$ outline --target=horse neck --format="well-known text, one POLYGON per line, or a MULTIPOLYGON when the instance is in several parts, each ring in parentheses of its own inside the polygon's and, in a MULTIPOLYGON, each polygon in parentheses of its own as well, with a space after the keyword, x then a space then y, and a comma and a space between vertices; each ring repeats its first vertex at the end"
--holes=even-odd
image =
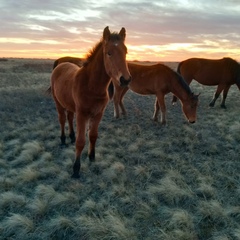
POLYGON ((191 91, 187 83, 181 81, 184 81, 181 78, 181 77, 176 74, 176 77, 172 78, 171 77, 170 87, 171 85, 170 90, 174 95, 180 99, 180 101, 184 101, 187 100, 191 92, 191 91))
POLYGON ((98 51, 98 52, 94 58, 88 64, 87 69, 89 78, 88 80, 89 86, 92 90, 95 89, 100 93, 101 91, 106 92, 108 86, 110 82, 110 78, 106 71, 104 61, 102 48, 101 47, 98 51))

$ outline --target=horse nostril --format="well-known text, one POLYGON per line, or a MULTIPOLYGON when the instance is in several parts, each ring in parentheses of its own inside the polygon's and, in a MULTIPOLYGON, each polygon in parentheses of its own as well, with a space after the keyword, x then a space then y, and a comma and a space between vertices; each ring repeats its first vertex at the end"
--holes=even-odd
POLYGON ((120 78, 120 86, 126 86, 130 83, 131 79, 131 78, 130 76, 129 80, 126 80, 122 75, 120 78))

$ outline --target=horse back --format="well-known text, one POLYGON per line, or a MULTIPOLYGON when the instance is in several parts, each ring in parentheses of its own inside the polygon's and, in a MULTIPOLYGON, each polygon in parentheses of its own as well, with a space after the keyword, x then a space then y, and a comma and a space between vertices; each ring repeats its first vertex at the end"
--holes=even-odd
POLYGON ((75 76, 79 68, 78 66, 72 63, 66 62, 65 62, 56 66, 53 71, 51 77, 51 87, 53 96, 55 100, 56 101, 65 109, 70 111, 75 112, 75 105, 74 100, 72 94, 74 84, 75 76))
POLYGON ((132 81, 129 83, 128 87, 133 91, 139 94, 143 95, 156 94, 157 92, 161 92, 168 93, 169 91, 169 85, 172 81, 171 80, 175 80, 177 77, 176 73, 169 67, 163 64, 159 63, 152 65, 143 65, 139 64, 129 63, 128 66, 132 76, 132 81))
POLYGON ((73 63, 80 67, 84 66, 83 65, 83 60, 81 58, 66 56, 67 57, 63 57, 56 59, 58 60, 55 60, 53 65, 53 69, 55 69, 57 65, 61 63, 68 62, 73 63))
POLYGON ((231 84, 235 83, 235 73, 237 66, 235 60, 231 59, 232 58, 214 59, 194 58, 190 58, 179 63, 178 70, 179 73, 181 74, 188 84, 193 80, 195 80, 204 85, 217 85, 221 83, 224 84, 231 84))

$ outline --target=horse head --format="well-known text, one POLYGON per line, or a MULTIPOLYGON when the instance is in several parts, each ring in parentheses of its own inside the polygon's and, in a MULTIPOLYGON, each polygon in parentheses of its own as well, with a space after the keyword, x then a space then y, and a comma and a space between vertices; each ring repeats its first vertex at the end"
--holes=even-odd
POLYGON ((117 33, 113 33, 111 34, 108 27, 106 27, 103 32, 103 45, 104 63, 107 74, 113 79, 114 79, 118 82, 120 86, 126 86, 130 83, 131 79, 131 76, 128 67, 126 59, 127 49, 124 42, 125 42, 126 32, 125 28, 122 28, 118 34, 117 33))
POLYGON ((199 102, 198 98, 200 94, 200 93, 196 95, 193 93, 191 93, 186 101, 183 102, 182 109, 186 117, 190 124, 191 123, 195 123, 197 118, 197 112, 198 100, 199 102))

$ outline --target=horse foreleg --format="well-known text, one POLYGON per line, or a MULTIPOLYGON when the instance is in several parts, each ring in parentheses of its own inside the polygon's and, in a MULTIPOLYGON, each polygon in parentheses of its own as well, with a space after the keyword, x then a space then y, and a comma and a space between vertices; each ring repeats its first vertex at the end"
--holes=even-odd
POLYGON ((114 116, 115 118, 119 118, 120 114, 119 107, 119 105, 123 114, 126 114, 126 111, 123 105, 122 99, 126 92, 127 92, 128 88, 126 88, 118 86, 114 86, 115 88, 114 97, 113 95, 114 107, 114 116))
POLYGON ((115 88, 114 97, 113 95, 114 109, 114 116, 115 118, 119 118, 120 113, 119 112, 119 107, 120 97, 120 93, 119 95, 120 89, 118 87, 114 86, 115 88))
POLYGON ((164 95, 162 94, 159 95, 158 94, 155 102, 155 111, 154 115, 157 115, 153 117, 157 118, 158 112, 159 114, 159 108, 161 111, 161 124, 164 125, 166 124, 166 107, 164 99, 164 95))
POLYGON ((222 91, 224 88, 224 86, 220 85, 218 85, 216 92, 215 91, 214 96, 212 100, 209 105, 210 107, 214 107, 216 101, 220 95, 222 91))
POLYGON ((85 145, 86 139, 85 140, 86 128, 86 120, 81 118, 79 114, 78 113, 76 117, 77 127, 77 136, 75 145, 76 147, 76 154, 75 161, 73 167, 73 172, 72 177, 75 178, 79 178, 80 176, 79 171, 80 173, 81 163, 81 154, 83 149, 85 145))
POLYGON ((74 117, 74 113, 69 111, 68 110, 67 114, 69 129, 69 136, 71 140, 71 143, 74 143, 75 141, 75 134, 73 124, 74 117))
POLYGON ((126 87, 125 89, 124 87, 121 93, 119 104, 123 115, 127 115, 127 113, 123 103, 123 98, 126 93, 129 89, 126 87))
POLYGON ((89 125, 89 134, 88 132, 89 139, 89 143, 88 156, 90 161, 95 161, 95 147, 98 136, 98 127, 100 122, 102 118, 103 113, 99 113, 99 114, 90 120, 89 125))
POLYGON ((158 121, 158 117, 160 108, 159 105, 157 97, 156 96, 154 107, 154 113, 152 119, 154 121, 158 121))
POLYGON ((225 103, 229 89, 231 85, 227 86, 226 86, 223 91, 223 97, 221 103, 220 107, 221 105, 221 107, 226 109, 225 103))

